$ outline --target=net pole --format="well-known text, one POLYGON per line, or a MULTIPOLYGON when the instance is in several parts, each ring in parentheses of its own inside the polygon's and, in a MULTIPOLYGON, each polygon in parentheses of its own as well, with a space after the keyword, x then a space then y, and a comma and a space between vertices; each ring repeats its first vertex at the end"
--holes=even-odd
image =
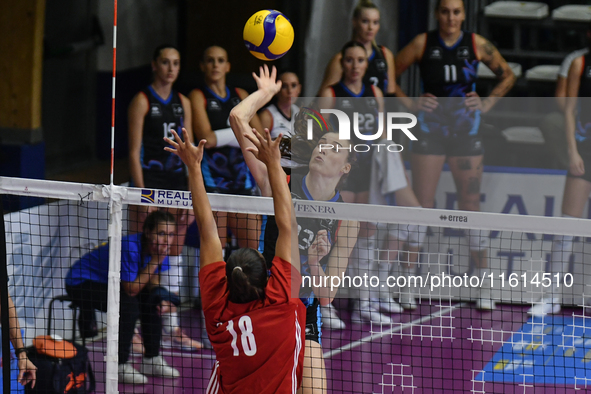
POLYGON ((120 277, 121 255, 122 211, 122 204, 120 198, 115 202, 114 167, 115 113, 116 67, 117 9, 117 0, 114 0, 113 39, 113 59, 112 92, 111 137, 111 159, 109 197, 109 223, 108 227, 109 239, 109 261, 108 284, 107 315, 107 346, 105 384, 106 394, 118 394, 118 362, 119 324, 120 300, 120 277))
POLYGON ((111 195, 108 234, 109 232, 109 261, 108 284, 107 315, 107 339, 106 394, 118 394, 118 355, 119 333, 120 293, 121 244, 122 222, 122 203, 120 200, 114 201, 111 195))
POLYGON ((2 365, 3 393, 9 393, 11 389, 10 351, 10 341, 9 337, 10 329, 9 322, 8 285, 7 262, 7 256, 4 214, 2 196, 0 193, 0 214, 2 214, 2 220, 0 224, 0 296, 1 300, 0 307, 2 311, 0 321, 1 325, 6 329, 1 329, 2 335, 2 365))

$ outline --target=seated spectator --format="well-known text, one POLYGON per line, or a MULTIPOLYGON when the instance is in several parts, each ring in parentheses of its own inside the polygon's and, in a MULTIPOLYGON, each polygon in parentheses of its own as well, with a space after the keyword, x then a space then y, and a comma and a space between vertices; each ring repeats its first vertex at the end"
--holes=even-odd
MULTIPOLYGON (((142 233, 134 234, 123 237, 121 251, 121 281, 119 335, 119 381, 123 383, 143 384, 147 383, 146 375, 174 378, 180 375, 177 370, 169 366, 159 353, 162 330, 162 321, 161 314, 168 312, 181 301, 159 284, 159 274, 169 269, 168 254, 175 235, 175 217, 166 211, 156 211, 149 214, 144 223, 142 233), (143 338, 145 349, 140 372, 136 371, 128 361, 135 323, 139 316, 141 323, 141 333, 143 338)), ((79 321, 80 333, 85 337, 94 336, 97 332, 94 309, 107 312, 108 269, 109 263, 109 244, 104 244, 80 258, 70 269, 66 278, 66 292, 82 306, 79 321)))

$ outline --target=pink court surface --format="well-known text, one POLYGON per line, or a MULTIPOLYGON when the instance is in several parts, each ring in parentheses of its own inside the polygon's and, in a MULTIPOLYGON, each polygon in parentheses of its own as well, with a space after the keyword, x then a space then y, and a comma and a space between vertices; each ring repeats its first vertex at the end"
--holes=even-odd
MULTIPOLYGON (((586 393, 587 373, 591 379, 591 366, 587 367, 591 353, 591 328, 591 316, 585 316, 581 308, 565 309, 559 315, 543 318, 531 318, 527 313, 528 306, 500 305, 493 312, 476 311, 471 304, 445 301, 440 304, 423 301, 415 311, 391 315, 393 323, 381 326, 351 324, 347 310, 347 300, 336 300, 335 304, 347 326, 344 330, 334 331, 323 329, 322 340, 327 369, 329 393, 416 393, 586 393)), ((118 385, 121 393, 204 393, 215 357, 212 351, 186 352, 174 349, 163 349, 162 353, 169 363, 180 371, 181 377, 174 379, 151 378, 145 386, 118 385)), ((187 333, 198 339, 202 334, 200 311, 187 310, 181 313, 181 324, 187 333)), ((99 341, 89 344, 91 359, 99 382, 104 382, 104 342, 99 341)), ((104 392, 104 385, 100 383, 96 392, 104 392)), ((140 356, 132 356, 135 363, 141 362, 140 356)))

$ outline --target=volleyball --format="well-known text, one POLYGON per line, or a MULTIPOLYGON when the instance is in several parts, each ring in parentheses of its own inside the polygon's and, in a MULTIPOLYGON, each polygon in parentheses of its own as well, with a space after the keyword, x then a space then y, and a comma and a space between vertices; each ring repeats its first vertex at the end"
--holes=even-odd
POLYGON ((243 33, 243 38, 246 46, 252 55, 262 60, 268 61, 275 60, 283 56, 292 46, 294 39, 294 30, 289 20, 281 12, 274 10, 261 10, 252 15, 248 20, 245 25, 243 33))

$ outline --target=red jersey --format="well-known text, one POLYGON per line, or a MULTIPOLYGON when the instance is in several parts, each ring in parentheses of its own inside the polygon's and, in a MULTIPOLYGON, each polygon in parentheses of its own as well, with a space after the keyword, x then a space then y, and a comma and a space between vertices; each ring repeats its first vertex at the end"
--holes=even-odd
POLYGON ((225 268, 227 263, 221 261, 208 265, 200 271, 200 284, 207 332, 216 355, 217 361, 213 369, 206 394, 225 393, 296 393, 302 381, 305 333, 306 310, 300 299, 291 297, 291 285, 300 287, 301 277, 289 262, 275 256, 265 291, 265 299, 243 304, 230 302, 225 268))

